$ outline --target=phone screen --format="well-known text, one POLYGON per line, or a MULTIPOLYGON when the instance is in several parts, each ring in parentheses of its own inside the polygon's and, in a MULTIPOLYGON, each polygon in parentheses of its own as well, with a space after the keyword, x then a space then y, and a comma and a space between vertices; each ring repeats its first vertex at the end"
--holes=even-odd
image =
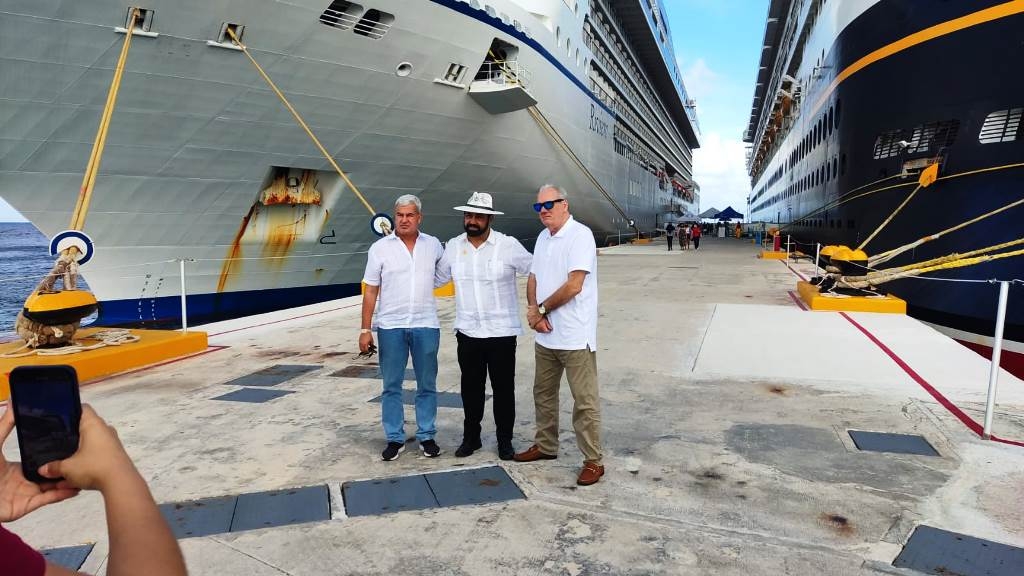
POLYGON ((77 379, 74 369, 68 366, 17 367, 10 373, 10 387, 24 475, 28 479, 35 482, 48 482, 54 480, 44 478, 38 474, 39 467, 47 463, 68 458, 77 451, 79 442, 79 426, 81 410, 77 379))

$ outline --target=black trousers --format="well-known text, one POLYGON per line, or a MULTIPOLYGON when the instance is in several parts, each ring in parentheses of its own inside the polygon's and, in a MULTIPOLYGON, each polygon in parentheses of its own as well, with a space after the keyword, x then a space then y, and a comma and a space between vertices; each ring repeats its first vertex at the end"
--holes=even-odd
POLYGON ((465 415, 463 440, 472 442, 480 439, 485 400, 486 380, 489 374, 493 396, 493 412, 498 442, 511 441, 515 418, 515 354, 517 341, 516 336, 488 338, 473 338, 457 332, 457 352, 461 373, 461 395, 465 415))
POLYGON ((693 240, 694 245, 694 249, 699 249, 699 246, 701 237, 694 237, 693 240))
POLYGON ((670 233, 666 235, 667 240, 668 250, 672 251, 673 243, 673 237, 670 233))

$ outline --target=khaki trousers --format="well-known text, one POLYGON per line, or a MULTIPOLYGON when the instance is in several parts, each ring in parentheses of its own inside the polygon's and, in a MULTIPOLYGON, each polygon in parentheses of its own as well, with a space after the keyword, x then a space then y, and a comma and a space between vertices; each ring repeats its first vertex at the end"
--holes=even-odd
POLYGON ((583 453, 585 462, 602 463, 600 436, 601 421, 596 358, 596 353, 588 349, 576 350, 554 350, 535 344, 535 371, 534 394, 536 421, 537 425, 535 442, 541 451, 547 454, 557 455, 559 448, 558 438, 559 422, 559 389, 563 371, 565 372, 574 401, 573 414, 573 424, 579 449, 583 453))

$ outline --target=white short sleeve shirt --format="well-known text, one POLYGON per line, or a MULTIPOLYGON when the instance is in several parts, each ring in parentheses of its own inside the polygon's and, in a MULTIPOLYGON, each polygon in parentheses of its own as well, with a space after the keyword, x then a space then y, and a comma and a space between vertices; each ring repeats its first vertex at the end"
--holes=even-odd
POLYGON ((384 329, 403 328, 440 328, 433 289, 437 283, 439 263, 445 251, 437 238, 420 232, 412 252, 407 249, 405 243, 395 234, 383 237, 370 246, 363 280, 367 285, 380 287, 379 298, 376 310, 376 327, 384 329))
POLYGON ((456 316, 454 329, 469 337, 482 338, 515 336, 523 334, 517 291, 516 275, 528 275, 533 257, 518 240, 492 229, 486 241, 478 249, 470 243, 465 233, 450 240, 446 245, 443 266, 450 267, 451 276, 455 284, 456 316))
POLYGON ((548 313, 548 318, 552 326, 552 333, 536 333, 535 341, 545 348, 563 350, 597 349, 598 294, 597 279, 597 253, 595 240, 591 230, 571 217, 553 237, 546 228, 538 235, 531 271, 536 279, 536 297, 539 304, 549 297, 568 280, 569 272, 579 270, 587 272, 581 292, 567 303, 548 313))

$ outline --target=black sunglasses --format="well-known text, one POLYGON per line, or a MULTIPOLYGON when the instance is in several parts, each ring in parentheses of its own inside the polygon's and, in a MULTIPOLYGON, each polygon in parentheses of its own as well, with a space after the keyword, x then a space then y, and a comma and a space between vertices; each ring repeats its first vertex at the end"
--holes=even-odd
POLYGON ((552 210, 555 204, 560 202, 564 202, 566 199, 557 199, 543 202, 535 203, 533 204, 533 208, 536 212, 540 212, 542 208, 549 210, 552 210))

